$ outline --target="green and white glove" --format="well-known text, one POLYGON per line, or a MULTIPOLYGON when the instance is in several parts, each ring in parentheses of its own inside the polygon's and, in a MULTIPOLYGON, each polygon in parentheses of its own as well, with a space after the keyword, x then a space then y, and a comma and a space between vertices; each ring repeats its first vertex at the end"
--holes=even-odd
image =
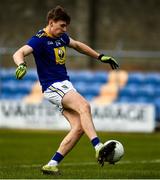
POLYGON ((21 63, 17 68, 15 74, 16 78, 19 79, 19 80, 23 78, 27 71, 27 66, 25 62, 23 63, 21 63))
POLYGON ((119 66, 117 62, 114 58, 107 56, 103 55, 105 54, 100 54, 102 55, 99 55, 98 59, 102 62, 105 63, 109 63, 112 69, 115 70, 113 69, 118 69, 119 67, 119 66))

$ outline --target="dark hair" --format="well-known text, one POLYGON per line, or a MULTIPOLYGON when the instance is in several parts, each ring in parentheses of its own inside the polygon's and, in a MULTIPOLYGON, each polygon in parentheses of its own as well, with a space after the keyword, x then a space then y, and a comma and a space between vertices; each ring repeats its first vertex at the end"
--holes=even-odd
POLYGON ((67 22, 65 23, 70 24, 71 19, 69 15, 67 13, 64 8, 60 6, 56 6, 56 7, 50 10, 47 15, 47 21, 48 23, 50 19, 51 21, 51 19, 55 21, 61 20, 67 22))

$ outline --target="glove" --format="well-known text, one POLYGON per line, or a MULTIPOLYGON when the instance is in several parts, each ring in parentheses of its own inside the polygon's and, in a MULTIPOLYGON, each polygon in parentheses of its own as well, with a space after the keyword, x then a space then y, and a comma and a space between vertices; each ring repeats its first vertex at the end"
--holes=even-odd
POLYGON ((119 67, 118 63, 117 62, 114 58, 107 56, 104 55, 104 54, 100 54, 102 55, 99 55, 98 60, 99 58, 101 62, 105 63, 109 63, 112 69, 115 70, 113 69, 118 69, 119 67))
POLYGON ((16 78, 19 79, 19 80, 23 78, 27 71, 27 66, 25 62, 23 63, 21 63, 17 68, 15 74, 16 78))

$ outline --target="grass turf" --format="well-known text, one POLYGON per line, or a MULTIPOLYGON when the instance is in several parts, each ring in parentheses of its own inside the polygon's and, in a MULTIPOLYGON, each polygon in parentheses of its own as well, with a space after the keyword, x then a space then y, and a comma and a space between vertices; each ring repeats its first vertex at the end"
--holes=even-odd
POLYGON ((72 151, 72 152, 67 155, 59 167, 62 174, 58 176, 48 175, 43 175, 40 170, 42 165, 46 164, 58 147, 59 144, 67 132, 57 131, 44 131, 10 130, 0 129, 0 179, 46 179, 50 178, 67 179, 109 179, 113 178, 117 179, 159 179, 160 177, 160 133, 145 134, 127 133, 111 133, 99 132, 98 134, 102 141, 104 142, 109 139, 116 139, 122 142, 124 146, 125 150, 125 155, 121 161, 115 165, 111 165, 107 164, 102 168, 96 163, 95 158, 95 153, 87 137, 84 135, 80 141, 72 151))

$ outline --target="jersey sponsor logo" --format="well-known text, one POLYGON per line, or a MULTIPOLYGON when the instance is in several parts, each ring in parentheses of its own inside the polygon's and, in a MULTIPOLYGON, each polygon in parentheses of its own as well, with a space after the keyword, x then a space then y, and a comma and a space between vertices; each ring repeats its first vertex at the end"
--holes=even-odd
POLYGON ((51 41, 48 41, 47 43, 48 45, 52 45, 55 44, 51 41))
POLYGON ((64 46, 62 47, 54 48, 55 55, 56 59, 56 63, 58 64, 62 64, 60 65, 65 64, 66 56, 66 50, 64 46))
POLYGON ((61 46, 61 44, 60 40, 56 40, 58 41, 55 41, 56 46, 61 46))

